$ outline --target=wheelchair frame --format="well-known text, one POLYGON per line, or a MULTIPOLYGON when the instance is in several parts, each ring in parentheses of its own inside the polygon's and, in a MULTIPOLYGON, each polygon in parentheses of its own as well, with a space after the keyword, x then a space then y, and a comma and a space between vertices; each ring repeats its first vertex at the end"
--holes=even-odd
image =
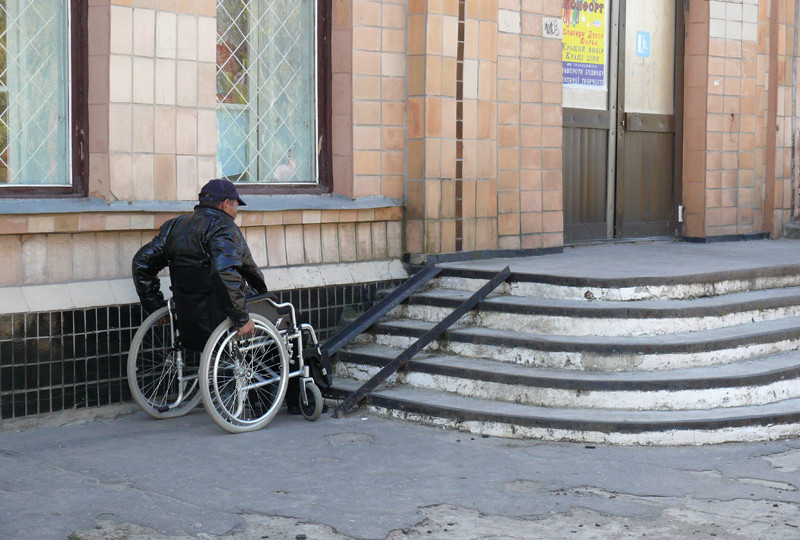
POLYGON ((173 299, 143 321, 132 340, 128 358, 128 382, 134 399, 148 415, 158 419, 182 416, 191 411, 201 399, 210 415, 219 426, 232 433, 251 431, 262 428, 270 422, 282 404, 289 378, 300 378, 299 403, 301 412, 306 419, 313 421, 320 416, 323 404, 321 393, 310 374, 310 369, 305 360, 304 336, 308 338, 311 347, 318 350, 319 344, 313 327, 305 322, 298 325, 294 305, 275 301, 270 293, 247 298, 256 329, 252 335, 236 336, 230 318, 223 321, 212 333, 203 351, 196 372, 187 362, 189 356, 197 356, 199 352, 185 349, 181 344, 173 299), (259 405, 263 406, 262 398, 270 401, 268 410, 261 415, 250 401, 250 394, 257 393, 262 388, 267 388, 267 394, 259 396, 259 405), (272 353, 271 361, 255 357, 260 353, 267 354, 267 347, 272 353), (220 390, 220 380, 225 380, 226 393, 220 390), (236 399, 233 411, 226 400, 236 399), (276 383, 279 389, 274 393, 270 390, 276 383), (207 384, 199 385, 204 378, 207 384), (220 372, 228 373, 227 379, 220 372), (242 417, 247 410, 247 418, 242 417))

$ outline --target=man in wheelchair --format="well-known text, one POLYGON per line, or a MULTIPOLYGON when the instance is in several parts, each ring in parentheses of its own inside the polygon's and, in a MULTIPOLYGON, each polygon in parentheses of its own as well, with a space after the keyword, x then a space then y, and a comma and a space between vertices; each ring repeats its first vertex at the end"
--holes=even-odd
POLYGON ((202 351, 209 336, 219 323, 229 316, 240 336, 253 332, 253 323, 245 303, 250 287, 257 293, 268 292, 263 275, 255 262, 242 233, 234 221, 238 207, 245 205, 233 183, 225 179, 215 179, 208 182, 201 190, 198 204, 192 213, 171 219, 161 226, 158 234, 135 254, 132 263, 132 274, 137 292, 145 312, 150 313, 166 304, 160 289, 159 271, 168 266, 172 283, 171 288, 177 312, 177 325, 184 346, 195 351, 202 351))

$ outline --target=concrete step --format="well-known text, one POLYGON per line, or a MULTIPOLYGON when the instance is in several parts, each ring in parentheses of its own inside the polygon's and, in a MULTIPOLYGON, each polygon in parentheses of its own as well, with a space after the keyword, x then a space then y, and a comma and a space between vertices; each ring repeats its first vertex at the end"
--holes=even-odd
MULTIPOLYGON (((718 366, 642 372, 597 372, 536 368, 492 360, 423 353, 414 357, 403 369, 387 382, 475 397, 547 407, 626 409, 635 410, 665 410, 698 409, 752 405, 800 397, 800 352, 791 352, 718 366)), ((400 353, 400 349, 376 345, 360 345, 339 352, 335 366, 335 374, 365 382, 400 353)))
MULTIPOLYGON (((800 316, 699 331, 647 336, 583 336, 551 335, 483 328, 472 326, 453 326, 425 350, 442 350, 465 357, 490 359, 532 366, 565 369, 620 371, 671 369, 721 364, 800 348, 800 316)), ((404 349, 435 325, 433 322, 408 319, 397 319, 380 322, 370 329, 370 333, 360 335, 356 342, 370 342, 404 349)))
MULTIPOLYGON (((670 411, 638 411, 589 408, 551 408, 469 397, 430 390, 399 386, 395 387, 380 387, 367 396, 365 403, 371 411, 385 416, 467 431, 484 435, 551 440, 625 444, 679 445, 779 439, 800 436, 800 399, 792 399, 756 406, 670 411)), ((356 380, 338 378, 330 394, 333 399, 343 399, 360 385, 356 380)))
MULTIPOLYGON (((547 334, 619 336, 647 335, 697 331, 788 317, 800 316, 800 286, 735 293, 721 296, 679 300, 596 301, 512 296, 493 296, 479 303, 476 309, 465 316, 462 321, 477 326, 507 330, 547 334)), ((436 288, 415 294, 405 303, 394 309, 390 316, 438 322, 470 296, 470 291, 436 288)))
MULTIPOLYGON (((542 298, 587 299, 622 301, 653 299, 687 299, 766 289, 800 286, 800 265, 787 265, 770 267, 729 270, 722 272, 710 272, 681 275, 661 275, 618 278, 566 276, 519 271, 513 272, 508 282, 498 291, 518 296, 533 296, 542 298)), ((449 263, 441 265, 446 268, 439 277, 431 283, 433 287, 475 291, 495 274, 495 270, 479 269, 472 266, 449 263)))

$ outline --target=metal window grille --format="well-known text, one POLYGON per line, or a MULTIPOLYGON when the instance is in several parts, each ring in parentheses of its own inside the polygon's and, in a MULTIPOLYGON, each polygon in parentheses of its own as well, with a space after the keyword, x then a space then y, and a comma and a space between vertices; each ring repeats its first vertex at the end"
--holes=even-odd
POLYGON ((69 54, 69 2, 65 0, 0 0, 0 185, 62 185, 70 183, 69 127, 70 123, 69 54))
POLYGON ((316 59, 316 0, 218 0, 217 5, 217 174, 238 183, 275 184, 317 184, 316 59))

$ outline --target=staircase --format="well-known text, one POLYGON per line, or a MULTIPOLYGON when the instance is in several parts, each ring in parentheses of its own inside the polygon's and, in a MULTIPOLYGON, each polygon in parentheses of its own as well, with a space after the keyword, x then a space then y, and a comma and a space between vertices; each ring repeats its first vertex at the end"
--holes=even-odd
MULTIPOLYGON (((698 444, 776 439, 800 435, 800 269, 797 265, 679 276, 639 278, 596 278, 563 277, 514 271, 509 279, 362 401, 370 411, 382 415, 495 436, 625 444, 698 444)), ((451 263, 436 277, 335 355, 335 384, 331 396, 343 400, 483 285, 496 273, 451 263)))

